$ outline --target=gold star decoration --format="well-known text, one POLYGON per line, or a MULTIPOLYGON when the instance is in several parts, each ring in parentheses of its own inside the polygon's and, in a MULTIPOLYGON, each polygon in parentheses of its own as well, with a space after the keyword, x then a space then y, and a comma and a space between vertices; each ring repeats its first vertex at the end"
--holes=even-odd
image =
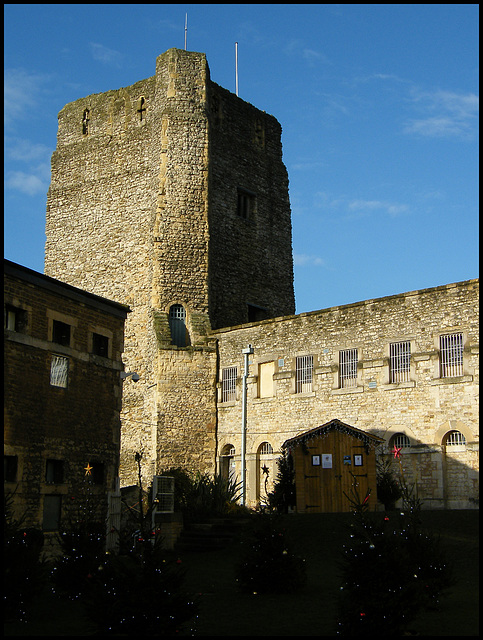
POLYGON ((90 466, 89 461, 84 469, 86 473, 85 472, 86 477, 87 475, 91 475, 91 472, 93 468, 94 467, 90 466))

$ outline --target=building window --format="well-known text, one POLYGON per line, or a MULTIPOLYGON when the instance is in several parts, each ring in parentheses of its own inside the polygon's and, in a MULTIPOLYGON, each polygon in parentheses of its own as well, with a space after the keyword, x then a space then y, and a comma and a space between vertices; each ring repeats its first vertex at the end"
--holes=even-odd
POLYGON ((400 449, 407 448, 411 446, 409 437, 402 433, 397 433, 391 438, 390 443, 390 448, 395 448, 400 449))
POLYGON ((69 359, 65 357, 56 355, 52 355, 50 378, 50 385, 58 387, 67 388, 68 378, 69 363, 69 359))
POLYGON ((92 333, 92 352, 93 354, 107 358, 108 357, 109 339, 108 337, 97 333, 92 333))
POLYGON ((410 342, 407 341, 390 344, 390 382, 393 383, 408 382, 410 379, 410 342))
POLYGON ((358 353, 357 349, 348 349, 339 352, 339 378, 340 388, 351 388, 356 387, 357 381, 357 373, 358 353))
POLYGON ((169 313, 169 325, 171 334, 172 344, 173 344, 179 347, 184 347, 189 345, 189 338, 186 325, 186 312, 183 306, 179 304, 171 306, 169 313))
POLYGON ((313 371, 313 357, 311 354, 306 356, 298 356, 296 359, 296 393, 304 393, 312 391, 313 371))
POLYGON ((11 331, 20 332, 24 332, 26 328, 27 324, 27 312, 11 305, 5 305, 5 328, 11 331))
POLYGON ((263 442, 260 446, 258 450, 259 455, 266 455, 273 454, 273 450, 272 445, 268 442, 263 442))
POLYGON ((16 455, 4 455, 4 482, 17 482, 18 458, 16 455))
POLYGON ((89 109, 85 109, 83 114, 82 125, 82 131, 83 135, 88 135, 89 131, 89 123, 90 119, 89 114, 89 109))
POLYGON ((59 344, 63 346, 70 346, 71 325, 57 320, 53 320, 52 329, 52 342, 59 344))
POLYGON ((42 530, 47 531, 54 531, 58 530, 60 526, 60 522, 62 499, 61 495, 45 495, 44 497, 42 530))
POLYGON ((460 432, 455 430, 448 433, 445 438, 445 444, 447 447, 458 446, 466 445, 466 437, 460 432))
POLYGON ((461 376, 463 375, 463 333, 440 335, 440 372, 442 378, 461 376))
POLYGON ((137 111, 139 114, 139 118, 140 122, 142 122, 144 118, 144 114, 146 113, 146 108, 145 103, 146 105, 145 97, 141 96, 138 101, 138 106, 137 111))
POLYGON ((255 208, 256 197, 254 193, 240 189, 238 189, 237 196, 237 215, 242 218, 247 220, 253 217, 254 212, 255 208))
POLYGON ((237 371, 237 367, 229 367, 222 370, 222 402, 230 402, 236 400, 236 389, 237 371))
POLYGON ((259 396, 260 398, 269 397, 274 397, 274 385, 273 381, 274 369, 274 362, 268 362, 266 363, 259 364, 258 386, 259 396))
POLYGON ((52 459, 48 459, 46 462, 46 474, 45 478, 47 483, 54 484, 60 484, 64 482, 64 464, 62 460, 52 459))

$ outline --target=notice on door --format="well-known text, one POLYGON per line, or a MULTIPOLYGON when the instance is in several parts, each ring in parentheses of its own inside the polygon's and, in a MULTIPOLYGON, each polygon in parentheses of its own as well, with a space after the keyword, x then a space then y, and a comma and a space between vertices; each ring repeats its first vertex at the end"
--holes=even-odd
POLYGON ((322 468, 332 468, 332 454, 322 454, 322 468))

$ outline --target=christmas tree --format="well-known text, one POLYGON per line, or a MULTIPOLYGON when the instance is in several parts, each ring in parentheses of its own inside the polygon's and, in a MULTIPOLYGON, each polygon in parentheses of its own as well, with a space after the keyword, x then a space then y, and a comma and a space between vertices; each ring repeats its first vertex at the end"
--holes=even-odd
POLYGON ((236 574, 238 586, 243 593, 289 593, 299 591, 306 583, 306 572, 305 561, 292 551, 285 531, 274 515, 260 514, 255 517, 251 533, 242 543, 242 551, 236 574))
POLYGON ((436 538, 423 530, 420 517, 420 502, 412 496, 412 492, 407 486, 401 490, 405 497, 404 509, 398 512, 383 513, 369 513, 367 507, 367 496, 361 501, 355 490, 352 498, 353 518, 347 544, 343 546, 342 579, 338 601, 338 635, 372 636, 376 635, 397 636, 404 635, 419 613, 425 609, 438 607, 440 594, 451 584, 451 573, 436 538))

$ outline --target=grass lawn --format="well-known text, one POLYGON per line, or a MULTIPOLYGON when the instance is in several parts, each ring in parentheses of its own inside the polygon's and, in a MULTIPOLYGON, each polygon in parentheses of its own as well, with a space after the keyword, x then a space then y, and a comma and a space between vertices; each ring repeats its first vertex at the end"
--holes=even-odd
MULTIPOLYGON (((339 586, 339 565, 342 546, 347 540, 351 514, 284 515, 283 520, 292 548, 306 560, 308 582, 304 590, 296 594, 279 595, 243 594, 238 590, 235 578, 235 567, 240 554, 240 542, 237 538, 227 547, 217 550, 196 552, 180 550, 179 557, 186 572, 185 585, 200 604, 194 636, 336 636, 335 615, 335 601, 339 586)), ((479 636, 478 617, 479 600, 478 583, 478 535, 479 511, 422 511, 423 523, 428 530, 440 536, 442 545, 453 568, 455 583, 442 597, 440 610, 424 612, 413 626, 416 635, 437 636, 479 636)), ((79 604, 54 601, 47 592, 37 603, 35 615, 29 624, 5 624, 5 635, 92 635, 89 623, 81 614, 79 604)))

